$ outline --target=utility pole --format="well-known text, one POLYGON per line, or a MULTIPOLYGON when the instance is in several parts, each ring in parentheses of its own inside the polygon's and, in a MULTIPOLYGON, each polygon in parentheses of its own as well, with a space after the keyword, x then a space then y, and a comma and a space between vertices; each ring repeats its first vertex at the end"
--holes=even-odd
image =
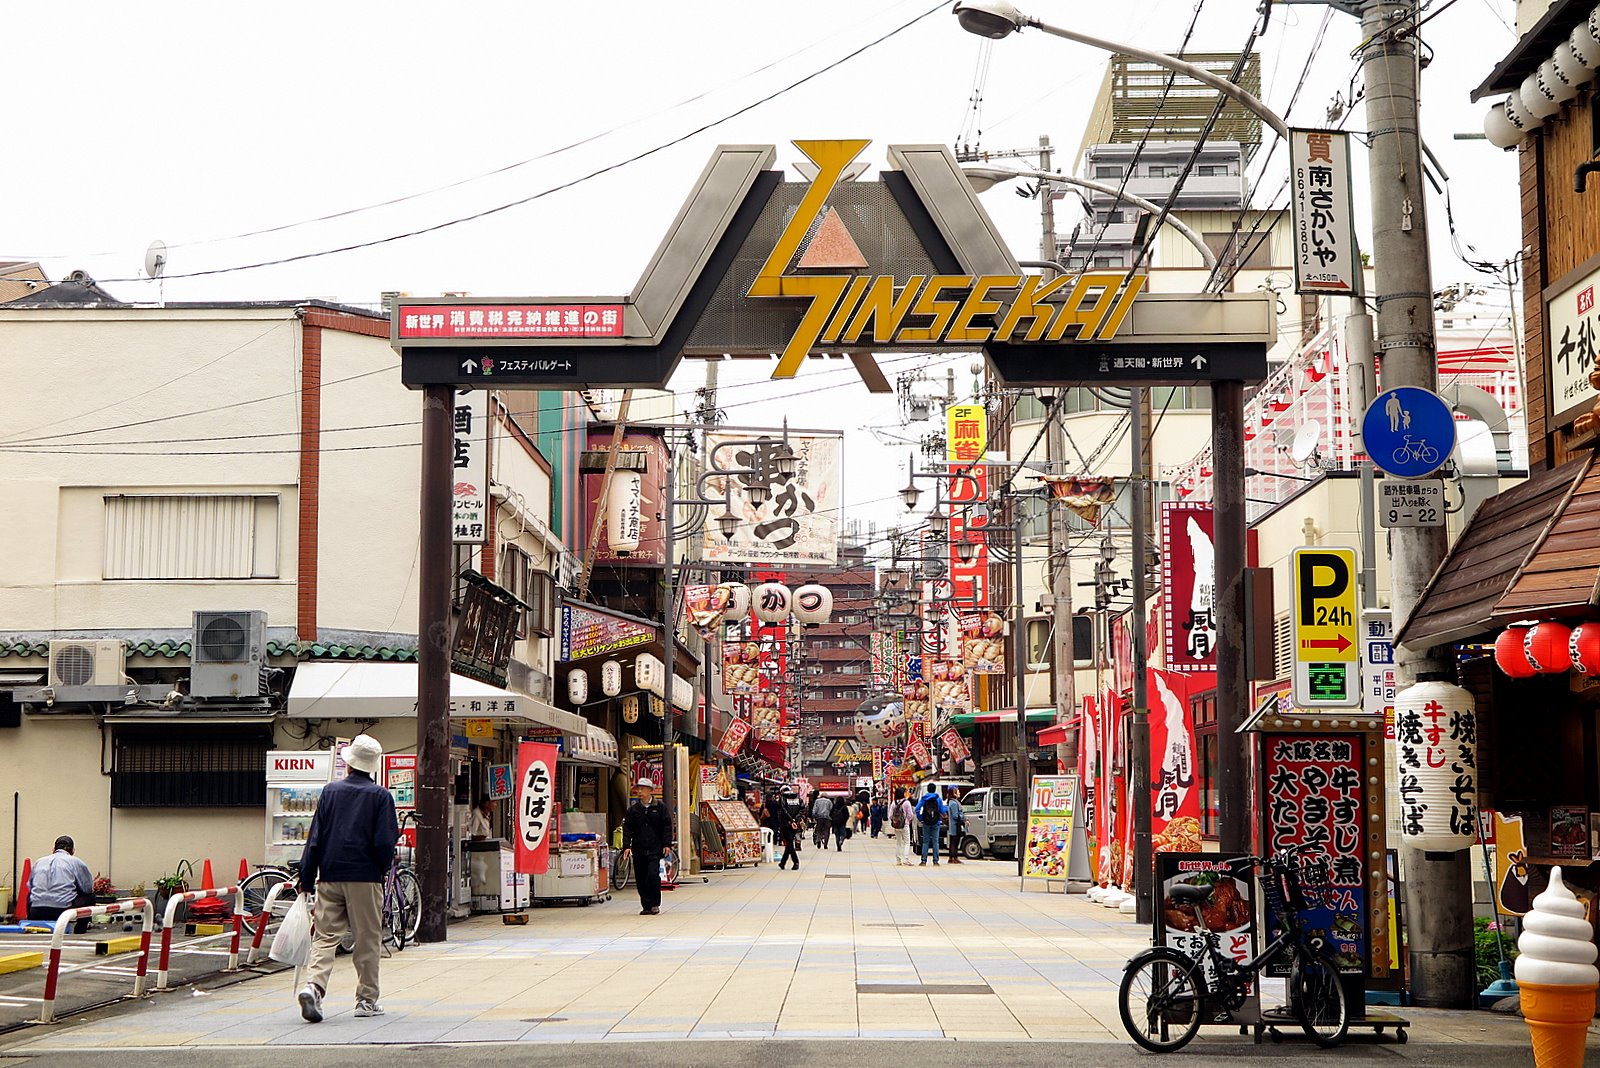
POLYGON ((1153 876, 1150 730, 1148 708, 1148 648, 1146 615, 1149 478, 1147 440, 1149 417, 1149 393, 1142 387, 1134 387, 1130 397, 1130 435, 1132 443, 1132 570, 1133 592, 1132 622, 1133 684, 1128 768, 1132 801, 1134 884, 1137 922, 1144 925, 1153 921, 1153 876))
MULTIPOLYGON (((1372 210, 1377 339, 1383 389, 1406 386, 1437 390, 1437 359, 1433 327, 1433 301, 1418 112, 1418 50, 1413 28, 1418 16, 1418 0, 1365 0, 1360 9, 1372 210)), ((1469 853, 1402 849, 1412 993, 1416 1005, 1455 1008, 1471 1005, 1475 983, 1469 853)), ((1416 527, 1391 530, 1391 609, 1396 621, 1407 618, 1448 549, 1444 527, 1416 527)), ((1428 672, 1455 677, 1448 650, 1396 648, 1397 686, 1404 687, 1428 672)))

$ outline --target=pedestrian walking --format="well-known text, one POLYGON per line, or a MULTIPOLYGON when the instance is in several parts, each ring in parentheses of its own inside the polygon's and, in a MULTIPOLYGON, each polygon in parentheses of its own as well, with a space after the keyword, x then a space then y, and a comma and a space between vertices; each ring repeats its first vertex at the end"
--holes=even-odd
POLYGON ((660 913, 661 891, 660 864, 672 841, 672 820, 664 804, 657 798, 654 782, 646 776, 636 781, 633 802, 625 813, 622 825, 623 856, 633 855, 635 880, 641 904, 641 915, 656 915, 660 913))
POLYGON ((921 866, 927 866, 930 852, 935 866, 939 865, 939 850, 941 826, 946 818, 946 809, 935 785, 930 783, 917 805, 917 823, 920 833, 921 866))
POLYGON ((315 1023, 323 1019, 322 1006, 338 947, 348 930, 355 936, 352 957, 357 978, 354 1017, 373 1017, 385 1015, 379 999, 379 968, 382 932, 382 883, 392 863, 399 835, 394 799, 388 790, 375 781, 384 754, 380 743, 364 733, 342 748, 341 756, 348 769, 345 778, 331 782, 321 792, 297 873, 301 893, 314 896, 314 940, 307 966, 307 982, 297 996, 304 1020, 315 1023))
MULTIPOLYGON (((799 808, 798 804, 792 809, 781 804, 778 809, 778 821, 776 836, 783 846, 783 852, 779 866, 781 871, 792 858, 794 870, 798 871, 800 864, 796 841, 801 832, 799 824, 799 808)), ((791 787, 784 787, 784 795, 790 795, 794 792, 791 787)))
POLYGON ((813 840, 818 849, 825 849, 832 826, 831 818, 834 800, 819 792, 811 807, 811 816, 813 823, 813 840))
POLYGON ((914 852, 914 837, 917 832, 914 809, 904 789, 897 790, 890 817, 891 827, 896 837, 897 850, 896 865, 910 865, 914 852))
POLYGON ((843 843, 849 831, 852 813, 850 802, 843 800, 835 800, 830 813, 836 845, 836 851, 842 851, 843 843))
MULTIPOLYGON (((52 853, 37 860, 33 866, 28 886, 28 920, 54 922, 67 910, 92 905, 94 901, 92 873, 86 863, 75 856, 75 843, 70 836, 62 835, 55 839, 52 853)), ((73 933, 82 934, 88 930, 89 918, 83 917, 73 922, 73 933)))
POLYGON ((887 816, 887 809, 881 797, 874 799, 870 809, 870 836, 875 840, 879 835, 887 816))
POLYGON ((959 792, 956 787, 949 787, 947 791, 946 806, 946 848, 949 864, 961 864, 960 845, 964 837, 965 829, 965 817, 960 803, 959 792))
POLYGON ((868 816, 867 807, 866 802, 858 800, 854 805, 855 825, 855 833, 866 833, 868 816))

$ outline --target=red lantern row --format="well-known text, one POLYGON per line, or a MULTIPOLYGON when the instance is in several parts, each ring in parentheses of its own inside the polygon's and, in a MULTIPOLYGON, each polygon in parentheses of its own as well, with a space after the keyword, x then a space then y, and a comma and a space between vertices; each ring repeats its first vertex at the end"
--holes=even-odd
POLYGON ((1584 623, 1573 629, 1550 621, 1527 627, 1511 627, 1504 631, 1495 642, 1495 663, 1508 677, 1520 679, 1540 674, 1562 674, 1574 669, 1582 674, 1600 675, 1600 623, 1584 623))

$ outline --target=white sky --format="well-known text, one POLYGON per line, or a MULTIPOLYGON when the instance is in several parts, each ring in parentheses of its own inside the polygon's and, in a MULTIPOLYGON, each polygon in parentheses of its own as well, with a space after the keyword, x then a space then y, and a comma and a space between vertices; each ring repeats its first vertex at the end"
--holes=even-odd
MULTIPOLYGON (((197 278, 176 276, 329 249, 435 225, 551 189, 685 135, 818 70, 932 7, 931 0, 612 0, 606 3, 285 2, 274 5, 87 2, 9 5, 0 56, 10 92, 6 167, 0 174, 0 258, 38 258, 54 277, 82 267, 125 300, 155 300, 156 285, 135 279, 151 239, 170 245, 166 300, 322 297, 371 306, 385 290, 515 296, 622 294, 631 288, 716 143, 777 143, 785 165, 798 157, 793 138, 871 137, 874 166, 889 143, 952 142, 964 127, 982 42, 959 29, 947 3, 905 32, 770 102, 640 161, 477 221, 355 252, 197 278), (524 167, 375 210, 253 237, 218 240, 431 190, 544 154, 524 167)), ((1487 259, 1506 259, 1519 247, 1515 155, 1452 134, 1480 131, 1483 110, 1466 96, 1513 43, 1511 0, 1458 0, 1423 29, 1434 58, 1423 77, 1423 135, 1448 172, 1461 236, 1487 259)), ((846 429, 846 502, 879 501, 904 482, 904 447, 884 447, 859 428, 899 422, 892 398, 869 396, 850 370, 804 371, 791 388, 761 385, 767 365, 724 363, 722 404, 735 424, 778 421, 846 429)), ((1093 50, 1031 31, 995 44, 982 95, 982 147, 1026 148, 1043 132, 1069 151, 1076 149, 1106 58, 1093 50)), ((1032 0, 1023 9, 1046 20, 1150 48, 1177 50, 1195 0, 1032 0)), ((1260 44, 1265 102, 1282 112, 1294 91, 1325 9, 1279 5, 1260 44)), ((1336 13, 1289 122, 1319 126, 1335 91, 1349 96, 1358 23, 1336 13)), ((1238 51, 1255 16, 1253 0, 1206 0, 1191 50, 1238 51)), ((983 200, 1021 258, 1037 252, 1037 206, 1000 187, 983 200)), ((1435 288, 1476 277, 1448 251, 1441 202, 1434 200, 1435 288)), ((1280 148, 1262 185, 1266 197, 1279 187, 1286 153, 1280 148)), ((846 514, 892 520, 898 507, 881 501, 846 514)), ((691 390, 704 372, 689 362, 673 386, 691 390)), ((1358 152, 1356 195, 1364 201, 1365 153, 1358 152)), ((963 386, 973 357, 955 358, 963 386)), ((1360 106, 1347 129, 1365 128, 1360 106)))

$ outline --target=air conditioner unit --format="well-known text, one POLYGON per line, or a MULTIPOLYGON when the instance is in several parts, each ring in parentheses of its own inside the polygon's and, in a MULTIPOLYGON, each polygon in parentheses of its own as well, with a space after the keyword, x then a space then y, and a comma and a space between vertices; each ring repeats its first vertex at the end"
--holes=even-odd
POLYGON ((266 638, 267 614, 261 611, 195 611, 194 616, 190 684, 190 695, 197 699, 220 698, 254 698, 262 696, 262 669, 266 664, 266 638))
POLYGON ((126 680, 126 660, 124 643, 120 640, 62 640, 49 642, 49 686, 58 691, 90 686, 109 686, 122 687, 126 680))

